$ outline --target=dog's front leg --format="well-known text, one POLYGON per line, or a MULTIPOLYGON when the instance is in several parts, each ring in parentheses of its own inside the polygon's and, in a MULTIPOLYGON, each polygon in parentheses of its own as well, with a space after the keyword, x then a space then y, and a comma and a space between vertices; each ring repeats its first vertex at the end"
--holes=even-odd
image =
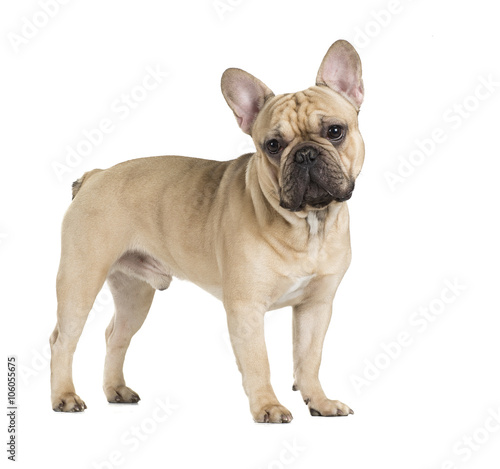
POLYGON ((337 400, 331 400, 326 397, 319 380, 319 371, 324 340, 331 318, 333 297, 340 280, 330 279, 325 279, 324 285, 317 285, 317 291, 303 302, 293 308, 293 328, 294 390, 300 390, 304 401, 308 407, 312 416, 332 416, 353 414, 353 412, 348 406, 337 400), (324 289, 334 292, 329 294, 324 289))
POLYGON ((252 416, 256 422, 287 423, 291 421, 293 417, 289 411, 279 403, 270 382, 270 371, 264 335, 264 319, 265 309, 256 309, 254 305, 237 304, 226 304, 229 332, 238 367, 242 375, 243 387, 249 399, 252 416))

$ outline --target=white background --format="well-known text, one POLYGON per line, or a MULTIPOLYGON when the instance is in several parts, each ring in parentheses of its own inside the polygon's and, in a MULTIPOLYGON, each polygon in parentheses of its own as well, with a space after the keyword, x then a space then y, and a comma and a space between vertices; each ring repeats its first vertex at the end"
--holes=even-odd
MULTIPOLYGON (((18 467, 31 468, 46 462, 52 468, 168 467, 269 468, 492 468, 500 462, 500 425, 491 416, 500 412, 498 264, 499 158, 498 138, 500 81, 498 16, 490 1, 379 0, 375 2, 222 0, 217 11, 213 1, 71 1, 64 5, 33 32, 26 22, 45 21, 39 1, 8 2, 1 11, 1 133, 0 212, 1 358, 14 353, 19 357, 18 467), (104 330, 114 310, 104 290, 84 331, 75 356, 74 375, 77 391, 89 407, 83 414, 59 414, 51 411, 47 340, 55 324, 55 279, 59 257, 61 219, 71 199, 70 183, 87 170, 142 156, 176 154, 227 160, 247 151, 252 144, 238 128, 220 92, 220 76, 227 67, 240 67, 257 76, 278 94, 312 86, 319 65, 331 42, 343 37, 357 46, 363 65, 366 98, 359 117, 367 156, 350 206, 353 260, 334 302, 334 317, 325 344, 321 375, 326 394, 349 404, 357 413, 346 418, 311 418, 298 393, 292 392, 291 313, 286 309, 268 314, 266 332, 275 392, 295 417, 289 425, 265 425, 253 423, 228 341, 222 304, 191 284, 174 280, 169 291, 157 293, 149 318, 130 346, 125 368, 127 383, 142 396, 138 406, 107 405, 101 386, 104 351, 104 330), (66 164, 67 146, 76 147, 103 119, 111 119, 114 129, 59 181, 52 163, 66 164), (169 71, 169 76, 125 117, 113 103, 142 83, 149 67, 169 71), (450 282, 461 287, 446 305, 439 298, 450 282), (405 173, 391 190, 387 176, 405 173), (406 346, 394 345, 402 331, 407 333, 406 346), (426 320, 416 315, 427 306, 433 310, 426 320), (158 402, 171 403, 167 418, 158 402), (438 134, 443 141, 434 145, 427 140, 438 134), (356 377, 366 380, 361 388, 353 383, 356 377), (422 141, 428 155, 417 154, 422 141), (490 81, 489 92, 480 82, 490 81)), ((7 420, 2 418, 0 442, 7 439, 7 420)), ((7 379, 4 365, 1 389, 5 392, 7 379)))

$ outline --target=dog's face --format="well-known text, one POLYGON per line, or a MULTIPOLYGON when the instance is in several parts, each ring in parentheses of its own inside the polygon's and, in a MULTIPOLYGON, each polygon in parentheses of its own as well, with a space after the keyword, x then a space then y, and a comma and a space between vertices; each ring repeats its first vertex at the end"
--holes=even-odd
POLYGON ((226 70, 222 80, 222 88, 225 98, 235 114, 241 128, 252 136, 261 162, 273 183, 273 189, 282 207, 294 211, 322 209, 333 202, 342 202, 350 198, 364 159, 364 144, 358 128, 357 116, 363 97, 363 86, 361 78, 361 64, 357 54, 350 44, 344 41, 336 41, 328 51, 319 70, 315 86, 301 92, 276 96, 261 82, 245 72, 235 69, 226 70))
POLYGON ((304 91, 288 95, 279 96, 269 99, 255 121, 252 134, 257 147, 267 160, 266 165, 276 179, 279 188, 278 193, 281 206, 292 211, 297 211, 305 208, 320 209, 335 201, 344 201, 350 199, 354 186, 354 182, 361 168, 364 156, 363 143, 357 124, 357 112, 347 100, 327 87, 323 86, 315 86, 304 91))

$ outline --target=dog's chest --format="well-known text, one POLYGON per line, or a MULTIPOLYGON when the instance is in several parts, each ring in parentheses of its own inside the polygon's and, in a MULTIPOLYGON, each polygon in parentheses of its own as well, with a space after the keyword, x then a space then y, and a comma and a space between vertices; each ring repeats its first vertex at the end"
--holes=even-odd
POLYGON ((287 305, 294 300, 300 297, 304 294, 306 288, 314 277, 317 275, 313 274, 311 275, 305 276, 294 279, 294 282, 288 289, 275 303, 274 307, 278 308, 287 305))
POLYGON ((308 226, 309 230, 309 234, 311 238, 316 238, 319 232, 320 226, 320 221, 316 212, 311 212, 307 215, 306 220, 306 222, 308 226))
POLYGON ((307 248, 300 257, 295 257, 293 262, 289 266, 288 280, 283 287, 283 291, 273 306, 275 308, 292 305, 305 294, 308 287, 313 279, 319 275, 323 275, 325 270, 324 264, 334 264, 334 259, 330 259, 327 250, 324 249, 324 242, 329 243, 325 238, 325 231, 331 227, 324 223, 328 223, 324 217, 318 216, 318 212, 310 212, 305 220, 308 231, 308 239, 307 248))
POLYGON ((307 250, 303 259, 292 266, 292 270, 298 269, 295 275, 290 275, 289 278, 293 283, 287 285, 286 289, 275 303, 275 307, 279 307, 289 305, 304 294, 307 287, 311 281, 316 275, 317 264, 319 257, 319 253, 321 245, 321 240, 319 235, 321 227, 320 221, 313 211, 307 216, 306 221, 309 233, 309 240, 307 250))

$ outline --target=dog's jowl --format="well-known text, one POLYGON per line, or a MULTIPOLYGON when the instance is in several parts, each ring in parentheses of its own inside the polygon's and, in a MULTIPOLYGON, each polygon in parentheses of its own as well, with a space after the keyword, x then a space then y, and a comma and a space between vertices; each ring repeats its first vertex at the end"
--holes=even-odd
POLYGON ((330 321, 334 295, 351 260, 347 203, 364 160, 364 146, 356 118, 364 96, 360 60, 354 48, 344 40, 332 44, 319 68, 315 85, 304 91, 276 96, 266 85, 241 69, 228 69, 222 76, 222 92, 241 129, 253 138, 257 151, 226 162, 175 156, 164 156, 130 160, 108 169, 88 172, 73 185, 73 200, 63 221, 61 258, 57 279, 57 324, 50 340, 52 353, 51 370, 52 406, 55 411, 78 412, 87 408, 83 400, 76 394, 72 378, 72 362, 77 343, 98 292, 107 280, 114 299, 115 314, 105 333, 107 347, 103 388, 108 402, 138 403, 140 396, 126 385, 123 373, 124 357, 131 339, 145 321, 156 290, 167 290, 173 276, 189 280, 222 300, 226 312, 230 337, 253 418, 258 422, 291 422, 292 414, 278 400, 272 387, 264 337, 264 314, 270 310, 290 305, 293 309, 293 330, 294 390, 299 390, 312 416, 335 416, 353 413, 347 405, 327 398, 318 379, 324 337, 330 321))

